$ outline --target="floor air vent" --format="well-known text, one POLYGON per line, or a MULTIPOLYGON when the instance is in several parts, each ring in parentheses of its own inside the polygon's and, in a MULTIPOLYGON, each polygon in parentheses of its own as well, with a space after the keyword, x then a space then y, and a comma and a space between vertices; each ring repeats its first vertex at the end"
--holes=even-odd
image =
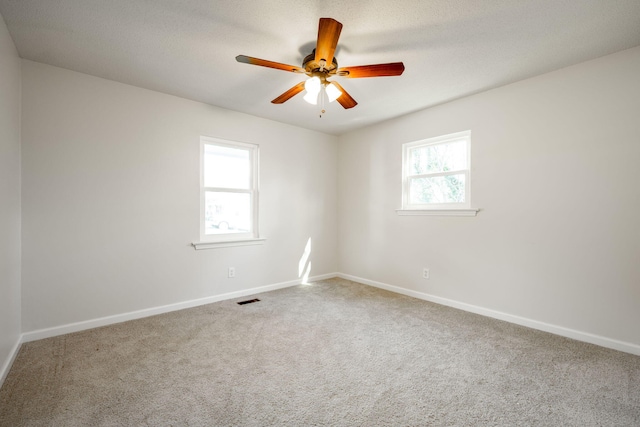
POLYGON ((239 302, 236 303, 239 305, 243 305, 258 302, 261 300, 257 299, 250 299, 252 300, 247 300, 239 302))

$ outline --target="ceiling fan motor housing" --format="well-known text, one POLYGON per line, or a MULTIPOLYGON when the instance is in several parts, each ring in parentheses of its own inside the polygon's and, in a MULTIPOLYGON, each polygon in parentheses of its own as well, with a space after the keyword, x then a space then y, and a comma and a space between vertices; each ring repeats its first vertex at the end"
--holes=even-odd
POLYGON ((315 60, 315 48, 310 55, 306 56, 303 61, 302 66, 310 76, 314 73, 321 72, 327 74, 335 74, 338 67, 338 63, 336 57, 334 56, 330 65, 325 64, 327 63, 321 64, 315 60))

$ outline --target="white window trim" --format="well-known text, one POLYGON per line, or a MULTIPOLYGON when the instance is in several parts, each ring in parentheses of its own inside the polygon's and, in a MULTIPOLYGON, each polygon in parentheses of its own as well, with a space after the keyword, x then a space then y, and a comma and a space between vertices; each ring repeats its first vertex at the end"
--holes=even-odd
POLYGON ((211 249, 229 247, 259 245, 263 244, 267 240, 264 238, 255 238, 253 239, 230 240, 226 241, 207 241, 193 242, 192 245, 196 250, 211 249))
POLYGON ((238 246, 257 245, 263 244, 266 239, 260 237, 259 230, 259 216, 258 212, 259 204, 259 146, 255 144, 240 142, 205 136, 200 136, 200 190, 199 194, 200 200, 200 210, 199 214, 200 222, 200 240, 192 243, 196 250, 238 246), (250 190, 231 190, 226 188, 219 190, 226 191, 236 191, 242 193, 250 193, 252 204, 251 208, 252 214, 252 231, 245 233, 213 234, 205 235, 205 192, 212 189, 204 186, 204 150, 206 144, 212 144, 226 146, 232 148, 244 148, 249 150, 250 154, 252 175, 250 179, 252 185, 250 190))
POLYGON ((401 216, 468 216, 476 216, 480 209, 475 209, 470 209, 405 209, 396 209, 397 214, 401 216))
MULTIPOLYGON (((471 183, 470 179, 471 171, 471 148, 470 143, 471 131, 464 131, 426 139, 403 144, 402 147, 402 208, 396 209, 397 215, 433 215, 456 216, 475 216, 480 209, 471 208, 471 183), (465 203, 422 204, 409 204, 409 176, 407 172, 410 169, 408 163, 410 150, 417 146, 433 145, 456 141, 461 139, 465 140, 467 145, 467 169, 459 171, 450 171, 439 173, 425 174, 425 176, 439 176, 450 175, 456 172, 461 173, 465 175, 465 203)), ((420 175, 411 175, 412 178, 420 175)))

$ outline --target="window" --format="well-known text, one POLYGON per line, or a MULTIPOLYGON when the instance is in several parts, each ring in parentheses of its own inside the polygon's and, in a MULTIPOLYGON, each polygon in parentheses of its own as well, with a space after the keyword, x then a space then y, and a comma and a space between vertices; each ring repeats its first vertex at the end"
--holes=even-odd
POLYGON ((403 144, 403 195, 402 206, 403 210, 456 210, 463 209, 470 210, 470 131, 466 131, 439 137, 403 144))
POLYGON ((258 145, 240 143, 205 137, 201 137, 201 162, 200 193, 201 209, 200 216, 201 240, 210 242, 235 241, 254 239, 258 238, 258 145))

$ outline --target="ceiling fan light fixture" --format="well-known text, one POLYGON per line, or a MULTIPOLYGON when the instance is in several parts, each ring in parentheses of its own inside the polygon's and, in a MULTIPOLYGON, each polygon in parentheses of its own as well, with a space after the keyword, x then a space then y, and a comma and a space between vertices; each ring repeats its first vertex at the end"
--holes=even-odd
POLYGON ((317 105, 318 95, 321 89, 321 83, 319 77, 312 77, 305 82, 305 89, 307 93, 304 97, 304 100, 310 104, 317 105))
POLYGON ((342 91, 339 90, 333 83, 329 83, 329 84, 325 86, 325 88, 329 102, 332 102, 342 95, 342 91))
POLYGON ((308 92, 303 98, 306 102, 313 105, 317 105, 318 94, 316 93, 312 93, 308 92))

